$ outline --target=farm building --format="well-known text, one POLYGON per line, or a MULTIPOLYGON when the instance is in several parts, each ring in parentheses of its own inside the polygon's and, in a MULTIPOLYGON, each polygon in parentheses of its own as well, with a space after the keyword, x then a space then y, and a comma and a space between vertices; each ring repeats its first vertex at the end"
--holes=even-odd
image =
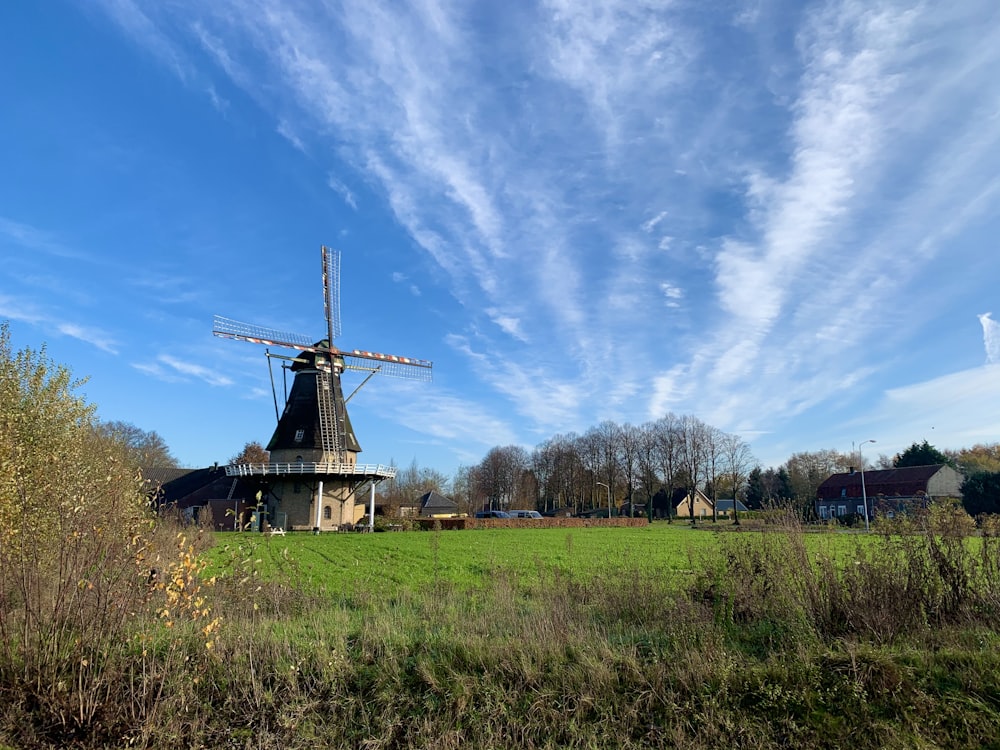
POLYGON ((868 513, 870 517, 880 513, 891 516, 918 507, 924 507, 933 500, 947 497, 961 498, 962 474, 946 464, 926 465, 867 471, 852 471, 832 475, 818 487, 815 507, 818 517, 822 519, 833 518, 850 514, 865 515, 864 497, 868 502, 868 513))
POLYGON ((230 530, 239 529, 251 522, 253 513, 257 505, 258 482, 227 476, 225 467, 216 466, 199 469, 186 469, 153 467, 143 469, 142 473, 151 505, 160 513, 176 512, 182 519, 194 523, 209 523, 217 530, 230 530))
POLYGON ((453 516, 458 513, 458 504, 454 501, 432 490, 421 496, 419 500, 420 514, 421 517, 430 517, 453 516))

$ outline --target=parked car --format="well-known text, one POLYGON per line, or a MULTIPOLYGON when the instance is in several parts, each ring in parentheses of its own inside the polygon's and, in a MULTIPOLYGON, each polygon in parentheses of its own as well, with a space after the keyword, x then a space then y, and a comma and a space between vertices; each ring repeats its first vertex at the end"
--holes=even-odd
POLYGON ((541 519, 542 515, 538 511, 532 510, 512 510, 509 515, 513 518, 518 518, 541 519))
POLYGON ((498 510, 493 510, 489 511, 483 511, 475 513, 475 518, 511 518, 511 515, 504 511, 498 510))

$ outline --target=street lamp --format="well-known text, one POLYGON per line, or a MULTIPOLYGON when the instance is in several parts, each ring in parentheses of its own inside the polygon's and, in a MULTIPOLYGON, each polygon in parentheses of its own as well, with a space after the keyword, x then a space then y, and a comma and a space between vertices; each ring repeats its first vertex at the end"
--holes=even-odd
POLYGON ((608 503, 609 513, 609 520, 611 519, 612 515, 611 496, 610 492, 610 488, 608 484, 601 482, 596 482, 596 484, 600 486, 604 486, 607 490, 608 503))
POLYGON ((870 530, 869 525, 869 517, 864 476, 864 460, 860 449, 867 443, 876 443, 875 439, 869 439, 860 443, 858 450, 861 478, 863 500, 865 527, 867 533, 870 530))

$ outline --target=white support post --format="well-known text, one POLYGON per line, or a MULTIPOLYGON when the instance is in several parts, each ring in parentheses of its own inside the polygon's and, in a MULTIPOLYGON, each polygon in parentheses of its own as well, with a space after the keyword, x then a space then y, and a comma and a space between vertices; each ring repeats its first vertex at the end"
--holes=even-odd
POLYGON ((318 533, 321 529, 323 494, 323 483, 320 479, 318 486, 318 490, 316 506, 315 527, 318 533))
POLYGON ((374 523, 375 501, 375 481, 372 479, 370 491, 369 514, 369 531, 374 533, 374 523))

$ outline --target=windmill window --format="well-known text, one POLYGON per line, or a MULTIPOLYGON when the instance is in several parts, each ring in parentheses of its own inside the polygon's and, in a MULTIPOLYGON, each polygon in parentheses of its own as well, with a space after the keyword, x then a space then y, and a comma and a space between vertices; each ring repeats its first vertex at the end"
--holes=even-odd
POLYGON ((327 505, 328 506, 324 506, 323 513, 323 518, 326 520, 330 520, 332 517, 332 511, 331 507, 327 505))
POLYGON ((301 428, 296 430, 294 437, 294 443, 299 443, 303 441, 304 435, 304 429, 301 428))

